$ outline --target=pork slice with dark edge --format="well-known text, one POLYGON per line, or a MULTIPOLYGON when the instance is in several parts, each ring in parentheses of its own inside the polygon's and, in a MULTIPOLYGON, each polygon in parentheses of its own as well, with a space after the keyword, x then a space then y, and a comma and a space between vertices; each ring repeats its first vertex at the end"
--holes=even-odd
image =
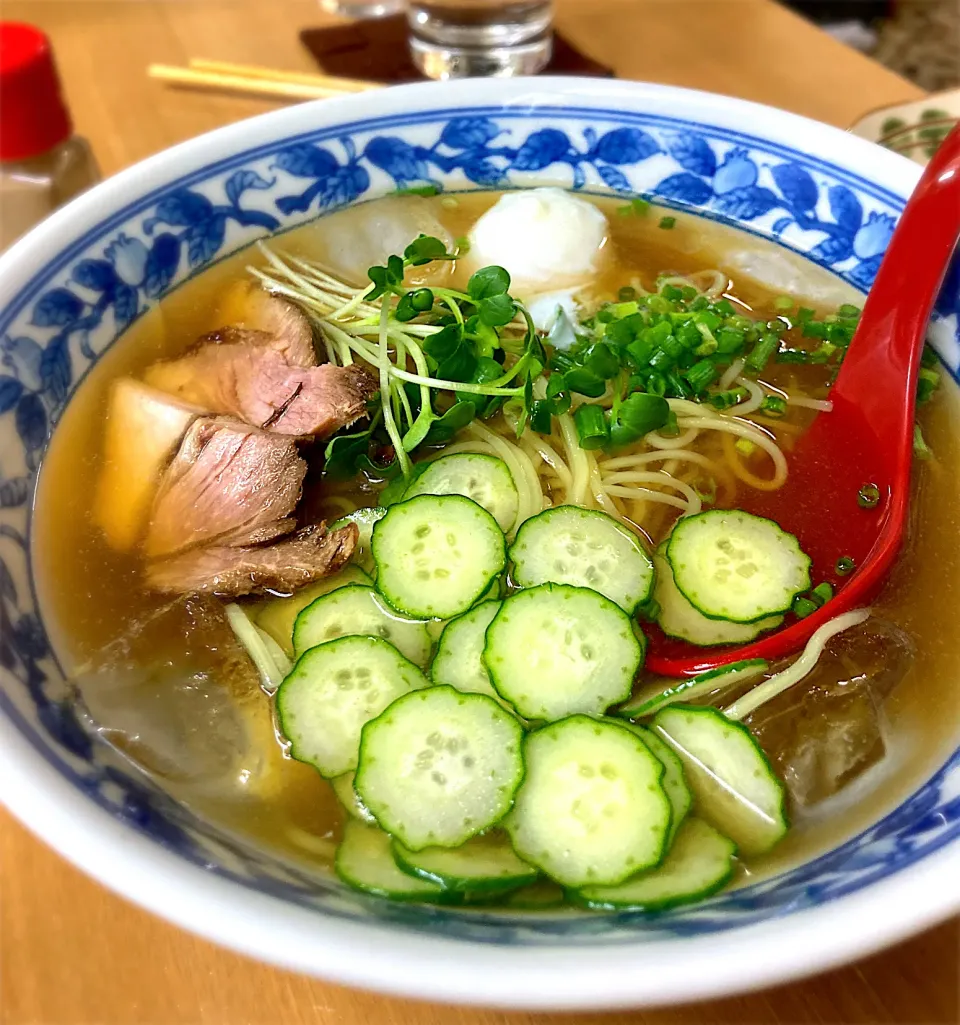
POLYGON ((144 549, 149 558, 167 557, 192 547, 212 542, 235 545, 262 543, 293 530, 295 523, 291 515, 300 497, 306 466, 292 438, 265 432, 230 418, 197 418, 188 429, 173 460, 163 474, 152 509, 144 549))
POLYGON ((193 349, 178 359, 156 363, 143 375, 149 385, 215 414, 232 415, 266 431, 293 436, 323 438, 365 416, 367 403, 379 386, 372 375, 357 365, 342 367, 331 364, 305 366, 291 364, 271 333, 228 326, 201 338, 193 349))
POLYGON ((340 570, 350 558, 357 543, 358 533, 356 525, 351 523, 331 532, 321 523, 305 527, 288 537, 263 547, 212 545, 149 564, 146 573, 148 585, 159 591, 210 594, 222 597, 235 597, 268 591, 286 594, 340 570))

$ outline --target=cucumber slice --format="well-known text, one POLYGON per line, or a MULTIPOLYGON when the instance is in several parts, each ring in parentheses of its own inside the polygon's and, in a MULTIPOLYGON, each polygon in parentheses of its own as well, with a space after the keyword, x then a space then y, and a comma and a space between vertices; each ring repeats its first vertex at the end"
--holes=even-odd
POLYGON ((513 594, 506 599, 487 630, 483 658, 495 688, 526 719, 556 720, 575 713, 600 714, 613 704, 626 699, 643 658, 643 646, 629 617, 615 603, 593 590, 549 583, 513 594))
POLYGON ((343 835, 335 856, 334 866, 337 874, 344 882, 363 892, 399 901, 437 902, 443 898, 443 890, 437 884, 409 875, 398 868, 392 855, 390 836, 374 826, 367 825, 354 819, 350 819, 345 823, 343 835))
POLYGON ((487 629, 501 606, 501 602, 495 600, 482 602, 466 613, 448 623, 441 636, 431 669, 431 677, 434 683, 449 685, 462 692, 483 693, 500 701, 500 696, 494 688, 482 659, 487 629))
POLYGON ((662 679, 644 687, 624 705, 617 709, 616 714, 629 719, 641 718, 653 715, 661 708, 679 702, 689 702, 695 699, 763 675, 769 668, 769 663, 763 659, 749 659, 729 664, 686 679, 671 681, 665 686, 662 679))
POLYGON ((660 710, 652 721, 652 728, 679 756, 683 764, 686 781, 693 792, 697 813, 730 838, 744 855, 751 856, 769 851, 786 833, 788 825, 785 809, 785 793, 766 756, 746 727, 727 719, 716 709, 675 706, 660 710))
POLYGON ((720 889, 733 874, 736 846, 705 822, 691 817, 683 824, 669 853, 660 866, 613 887, 593 886, 582 888, 575 898, 594 910, 661 910, 705 898, 720 889))
POLYGON ((338 639, 308 650, 298 661, 277 692, 276 706, 280 729, 290 742, 290 754, 293 758, 314 765, 323 777, 332 778, 356 768, 361 730, 364 724, 377 716, 395 699, 414 690, 429 686, 421 671, 388 643, 378 638, 352 636, 338 639))
POLYGON ((386 514, 386 509, 378 506, 361 508, 340 518, 330 526, 329 530, 335 530, 350 523, 355 523, 358 528, 358 540, 352 556, 352 562, 371 575, 375 573, 375 566, 371 550, 371 540, 374 524, 386 514))
POLYGON ((510 893, 506 898, 505 903, 510 909, 537 911, 554 909, 564 906, 566 899, 565 890, 552 880, 542 879, 510 893))
POLYGON ((467 611, 505 567, 505 539, 494 518, 472 500, 456 495, 422 495, 393 506, 373 529, 373 552, 377 567, 377 587, 391 605, 405 615, 425 619, 450 619, 467 611))
POLYGON ((671 819, 671 805, 662 787, 663 765, 630 729, 617 723, 600 721, 584 715, 575 715, 526 735, 523 750, 527 773, 517 794, 514 808, 504 821, 519 857, 535 865, 564 886, 613 885, 659 862, 664 852, 671 819))
POLYGON ((432 641, 425 623, 401 618, 371 586, 349 585, 320 597, 300 612, 295 622, 293 634, 294 653, 297 658, 309 649, 344 636, 369 636, 378 637, 390 643, 403 655, 418 666, 424 667, 428 663, 432 646, 432 641))
POLYGON ((765 631, 778 627, 783 622, 783 616, 773 616, 748 624, 736 623, 706 617, 693 606, 677 588, 668 562, 660 546, 654 556, 656 579, 653 595, 660 608, 657 622, 666 635, 682 639, 699 646, 738 644, 746 643, 765 631))
POLYGON ((252 606, 254 619, 257 625, 271 636, 281 647, 288 657, 293 657, 292 633, 295 621, 300 612, 319 597, 332 591, 351 584, 371 584, 371 578, 358 566, 348 565, 336 574, 326 577, 298 590, 288 597, 265 599, 252 606))
POLYGON ((442 457, 430 463, 423 473, 412 482, 404 493, 404 500, 425 494, 438 495, 460 495, 471 499, 489 512, 504 532, 509 532, 515 524, 519 507, 518 491, 509 469, 502 459, 488 454, 459 453, 442 457))
POLYGON ((355 772, 349 772, 340 776, 334 777, 330 782, 336 796, 345 810, 351 817, 368 824, 376 824, 375 818, 363 804, 356 792, 354 785, 355 772))
POLYGON ((527 587, 549 582, 589 588, 603 594, 629 613, 649 598, 653 585, 653 562, 636 537, 605 513, 566 505, 549 509, 527 520, 520 529, 508 555, 514 564, 513 579, 518 586, 527 587))
MULTIPOLYGON (((496 576, 485 592, 477 600, 477 604, 489 601, 500 601, 506 593, 503 576, 496 576)), ((452 620, 440 619, 427 620, 427 628, 434 643, 438 643, 445 629, 452 620)))
POLYGON ((522 730, 520 724, 493 699, 480 694, 464 694, 448 686, 437 686, 402 697, 363 729, 355 786, 361 799, 380 824, 406 847, 416 852, 426 847, 455 847, 500 820, 510 807, 524 771, 520 753, 522 730))
POLYGON ((534 881, 538 875, 537 869, 523 861, 517 856, 506 834, 501 831, 494 831, 480 836, 475 836, 459 847, 453 849, 429 847, 419 851, 411 851, 395 840, 392 848, 394 857, 399 867, 410 874, 436 883, 444 889, 474 895, 502 893, 534 881))
POLYGON ((655 732, 639 726, 631 725, 633 730, 663 765, 664 773, 661 784, 670 802, 672 815, 668 840, 669 846, 690 811, 693 801, 692 794, 684 776, 683 765, 676 753, 655 732))
POLYGON ((796 595, 810 588, 810 558, 801 550, 796 537, 784 531, 773 521, 738 510, 717 509, 682 518, 675 527, 668 541, 667 554, 677 588, 692 605, 706 617, 742 623, 751 623, 789 610, 796 595))

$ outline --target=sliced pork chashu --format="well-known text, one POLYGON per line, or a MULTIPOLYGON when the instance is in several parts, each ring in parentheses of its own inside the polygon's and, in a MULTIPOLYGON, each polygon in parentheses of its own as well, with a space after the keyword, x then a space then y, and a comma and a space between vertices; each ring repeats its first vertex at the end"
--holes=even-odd
POLYGON ((194 592, 229 597, 272 591, 285 594, 339 571, 349 561, 359 537, 356 525, 351 523, 335 531, 328 531, 322 523, 306 527, 283 539, 262 547, 238 547, 211 545, 188 551, 174 557, 154 562, 147 566, 147 583, 156 590, 172 592, 194 592))
POLYGON ((161 558, 207 543, 244 545, 263 543, 294 529, 292 514, 299 499, 306 468, 293 439, 262 431, 230 418, 196 418, 187 431, 174 458, 164 472, 152 508, 144 547, 147 558, 161 558))

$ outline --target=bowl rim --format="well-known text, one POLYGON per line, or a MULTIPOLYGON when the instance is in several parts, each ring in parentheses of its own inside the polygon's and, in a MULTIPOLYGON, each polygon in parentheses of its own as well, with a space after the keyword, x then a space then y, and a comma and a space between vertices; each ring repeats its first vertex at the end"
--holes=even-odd
MULTIPOLYGON (((380 992, 463 1004, 549 1010, 597 1009, 686 1002, 745 991, 800 977, 869 953, 945 918, 960 908, 960 843, 952 842, 897 873, 817 907, 730 930, 719 944, 713 936, 653 939, 642 944, 643 972, 633 971, 639 947, 628 943, 615 947, 502 945, 405 932, 402 944, 395 943, 396 931, 375 920, 359 923, 329 917, 205 872, 119 821, 91 801, 78 801, 76 787, 55 769, 5 715, 0 715, 0 798, 26 827, 89 875, 137 905, 221 945, 281 967, 380 992), (678 963, 675 944, 683 942, 684 958, 678 963), (696 978, 687 966, 696 958, 696 978)), ((93 228, 130 202, 146 197, 143 181, 156 177, 158 190, 169 188, 169 179, 210 169, 215 154, 235 154, 326 124, 418 108, 437 113, 479 103, 581 110, 623 97, 631 108, 646 99, 697 104, 705 120, 749 124, 758 133, 773 119, 777 130, 757 138, 775 140, 815 131, 840 167, 870 167, 859 173, 903 198, 921 173, 913 162, 841 130, 761 104, 677 87, 617 81, 558 77, 418 84, 282 109, 221 128, 158 153, 114 176, 53 215, 0 258, 0 308, 15 297, 17 279, 26 279, 93 228)))

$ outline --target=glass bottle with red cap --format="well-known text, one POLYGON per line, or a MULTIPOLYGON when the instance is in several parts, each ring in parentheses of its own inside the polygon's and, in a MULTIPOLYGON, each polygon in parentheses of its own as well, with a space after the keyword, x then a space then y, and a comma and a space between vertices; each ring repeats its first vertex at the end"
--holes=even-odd
POLYGON ((97 181, 99 173, 88 143, 74 134, 69 112, 64 102, 49 40, 41 31, 31 25, 0 21, 0 249, 5 248, 51 212, 97 181))

